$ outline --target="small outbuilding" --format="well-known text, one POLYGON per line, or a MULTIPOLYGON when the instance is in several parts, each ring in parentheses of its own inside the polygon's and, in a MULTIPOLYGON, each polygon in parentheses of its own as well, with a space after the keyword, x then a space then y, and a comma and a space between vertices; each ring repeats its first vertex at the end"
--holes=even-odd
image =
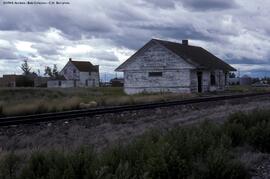
POLYGON ((124 79, 122 78, 116 78, 118 77, 111 79, 110 82, 111 86, 114 87, 123 87, 124 85, 124 79))
POLYGON ((243 75, 240 79, 240 85, 252 85, 252 78, 251 77, 247 75, 243 75))
POLYGON ((224 90, 228 80, 229 71, 236 71, 236 69, 203 48, 196 46, 192 46, 188 44, 188 40, 183 40, 182 44, 173 42, 155 39, 152 39, 116 69, 115 71, 124 72, 124 91, 128 94, 132 94, 144 92, 179 92, 183 93, 202 92, 218 90, 224 90))
POLYGON ((4 77, 0 77, 0 87, 33 87, 34 85, 34 79, 38 76, 34 73, 31 73, 27 75, 24 75, 8 74, 2 76, 4 77))

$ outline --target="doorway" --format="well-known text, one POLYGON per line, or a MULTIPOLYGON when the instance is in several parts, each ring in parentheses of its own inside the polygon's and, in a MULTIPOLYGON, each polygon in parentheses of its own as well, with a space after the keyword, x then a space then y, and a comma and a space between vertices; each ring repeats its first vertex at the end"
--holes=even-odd
POLYGON ((197 76, 198 88, 198 92, 201 93, 202 91, 202 72, 197 72, 197 76))

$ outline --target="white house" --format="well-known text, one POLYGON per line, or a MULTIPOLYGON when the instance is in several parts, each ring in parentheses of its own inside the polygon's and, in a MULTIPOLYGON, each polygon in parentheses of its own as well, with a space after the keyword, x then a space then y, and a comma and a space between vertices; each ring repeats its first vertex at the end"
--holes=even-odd
POLYGON ((74 61, 70 58, 68 62, 60 72, 60 74, 59 72, 60 78, 53 80, 48 81, 47 86, 50 87, 98 87, 99 85, 100 80, 99 73, 99 66, 97 65, 93 65, 88 61, 74 61))
POLYGON ((116 69, 115 71, 124 72, 124 89, 127 94, 133 94, 143 92, 181 92, 185 93, 210 91, 215 90, 224 90, 224 88, 227 84, 229 71, 236 71, 234 68, 206 50, 200 47, 188 45, 188 40, 183 40, 182 44, 178 43, 154 39, 152 39, 116 69))

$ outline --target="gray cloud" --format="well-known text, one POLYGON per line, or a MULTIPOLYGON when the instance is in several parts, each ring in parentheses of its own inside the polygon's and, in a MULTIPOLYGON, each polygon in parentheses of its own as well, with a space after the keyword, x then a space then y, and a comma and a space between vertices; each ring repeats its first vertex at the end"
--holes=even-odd
POLYGON ((90 58, 94 58, 107 61, 119 61, 115 54, 113 52, 103 51, 93 51, 95 52, 90 52, 90 58))
POLYGON ((145 2, 150 4, 154 6, 154 7, 163 8, 170 8, 168 9, 173 8, 175 8, 175 0, 145 0, 145 2))
POLYGON ((48 28, 52 27, 61 30, 68 38, 73 39, 80 39, 83 34, 95 35, 105 33, 111 32, 114 28, 110 22, 107 21, 111 20, 104 15, 105 14, 99 13, 89 14, 88 11, 79 12, 81 11, 74 11, 70 9, 66 8, 59 10, 52 8, 34 7, 8 7, 6 8, 1 8, 0 15, 0 30, 7 31, 33 32, 39 32, 48 30, 48 28))
POLYGON ((17 59, 17 55, 13 53, 15 52, 11 50, 6 48, 0 48, 0 59, 8 60, 12 60, 17 59))
POLYGON ((39 54, 39 55, 44 56, 56 55, 59 54, 59 47, 57 45, 47 44, 37 43, 39 44, 35 44, 31 46, 32 48, 37 49, 37 50, 39 54))
MULTIPOLYGON (((263 0, 259 0, 255 2, 246 2, 246 0, 229 0, 225 1, 217 0, 170 0, 166 1, 162 0, 147 0, 131 1, 117 0, 113 1, 107 0, 98 1, 94 0, 79 0, 81 1, 70 0, 73 5, 65 6, 53 6, 49 7, 43 6, 0 6, 0 38, 11 43, 11 48, 2 48, 0 39, 0 60, 5 59, 5 64, 8 65, 7 59, 17 59, 24 55, 33 58, 33 62, 43 64, 51 63, 64 64, 69 56, 73 56, 82 59, 94 58, 106 67, 106 63, 110 66, 112 62, 123 61, 115 51, 128 50, 137 50, 148 41, 152 38, 159 38, 169 40, 179 41, 182 39, 190 39, 193 44, 202 46, 229 62, 236 65, 247 64, 254 65, 270 64, 269 60, 270 56, 268 52, 270 48, 270 41, 268 37, 270 32, 269 11, 270 3, 263 0), (26 41, 32 43, 31 47, 38 52, 26 52, 16 49, 15 44, 19 41, 26 41), (83 50, 78 47, 76 47, 81 44, 88 46, 95 50, 83 50), (69 47, 76 51, 68 51, 69 47)), ((123 58, 127 58, 126 54, 122 54, 123 58)))
POLYGON ((257 64, 258 65, 262 65, 269 64, 270 62, 270 61, 258 61, 257 59, 253 59, 245 58, 236 59, 230 56, 227 56, 226 61, 231 64, 244 64, 253 65, 257 64))
POLYGON ((217 10, 223 10, 227 9, 234 8, 238 7, 235 1, 233 0, 225 0, 227 1, 221 0, 186 0, 181 0, 182 5, 187 8, 194 10, 200 11, 217 10))

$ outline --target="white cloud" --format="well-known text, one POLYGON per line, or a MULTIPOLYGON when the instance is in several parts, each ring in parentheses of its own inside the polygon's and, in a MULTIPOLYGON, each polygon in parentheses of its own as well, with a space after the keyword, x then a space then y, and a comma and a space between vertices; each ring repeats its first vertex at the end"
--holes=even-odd
POLYGON ((16 48, 19 52, 32 53, 36 53, 37 51, 36 49, 32 48, 33 43, 32 42, 22 41, 17 41, 19 42, 15 42, 15 46, 16 48))

